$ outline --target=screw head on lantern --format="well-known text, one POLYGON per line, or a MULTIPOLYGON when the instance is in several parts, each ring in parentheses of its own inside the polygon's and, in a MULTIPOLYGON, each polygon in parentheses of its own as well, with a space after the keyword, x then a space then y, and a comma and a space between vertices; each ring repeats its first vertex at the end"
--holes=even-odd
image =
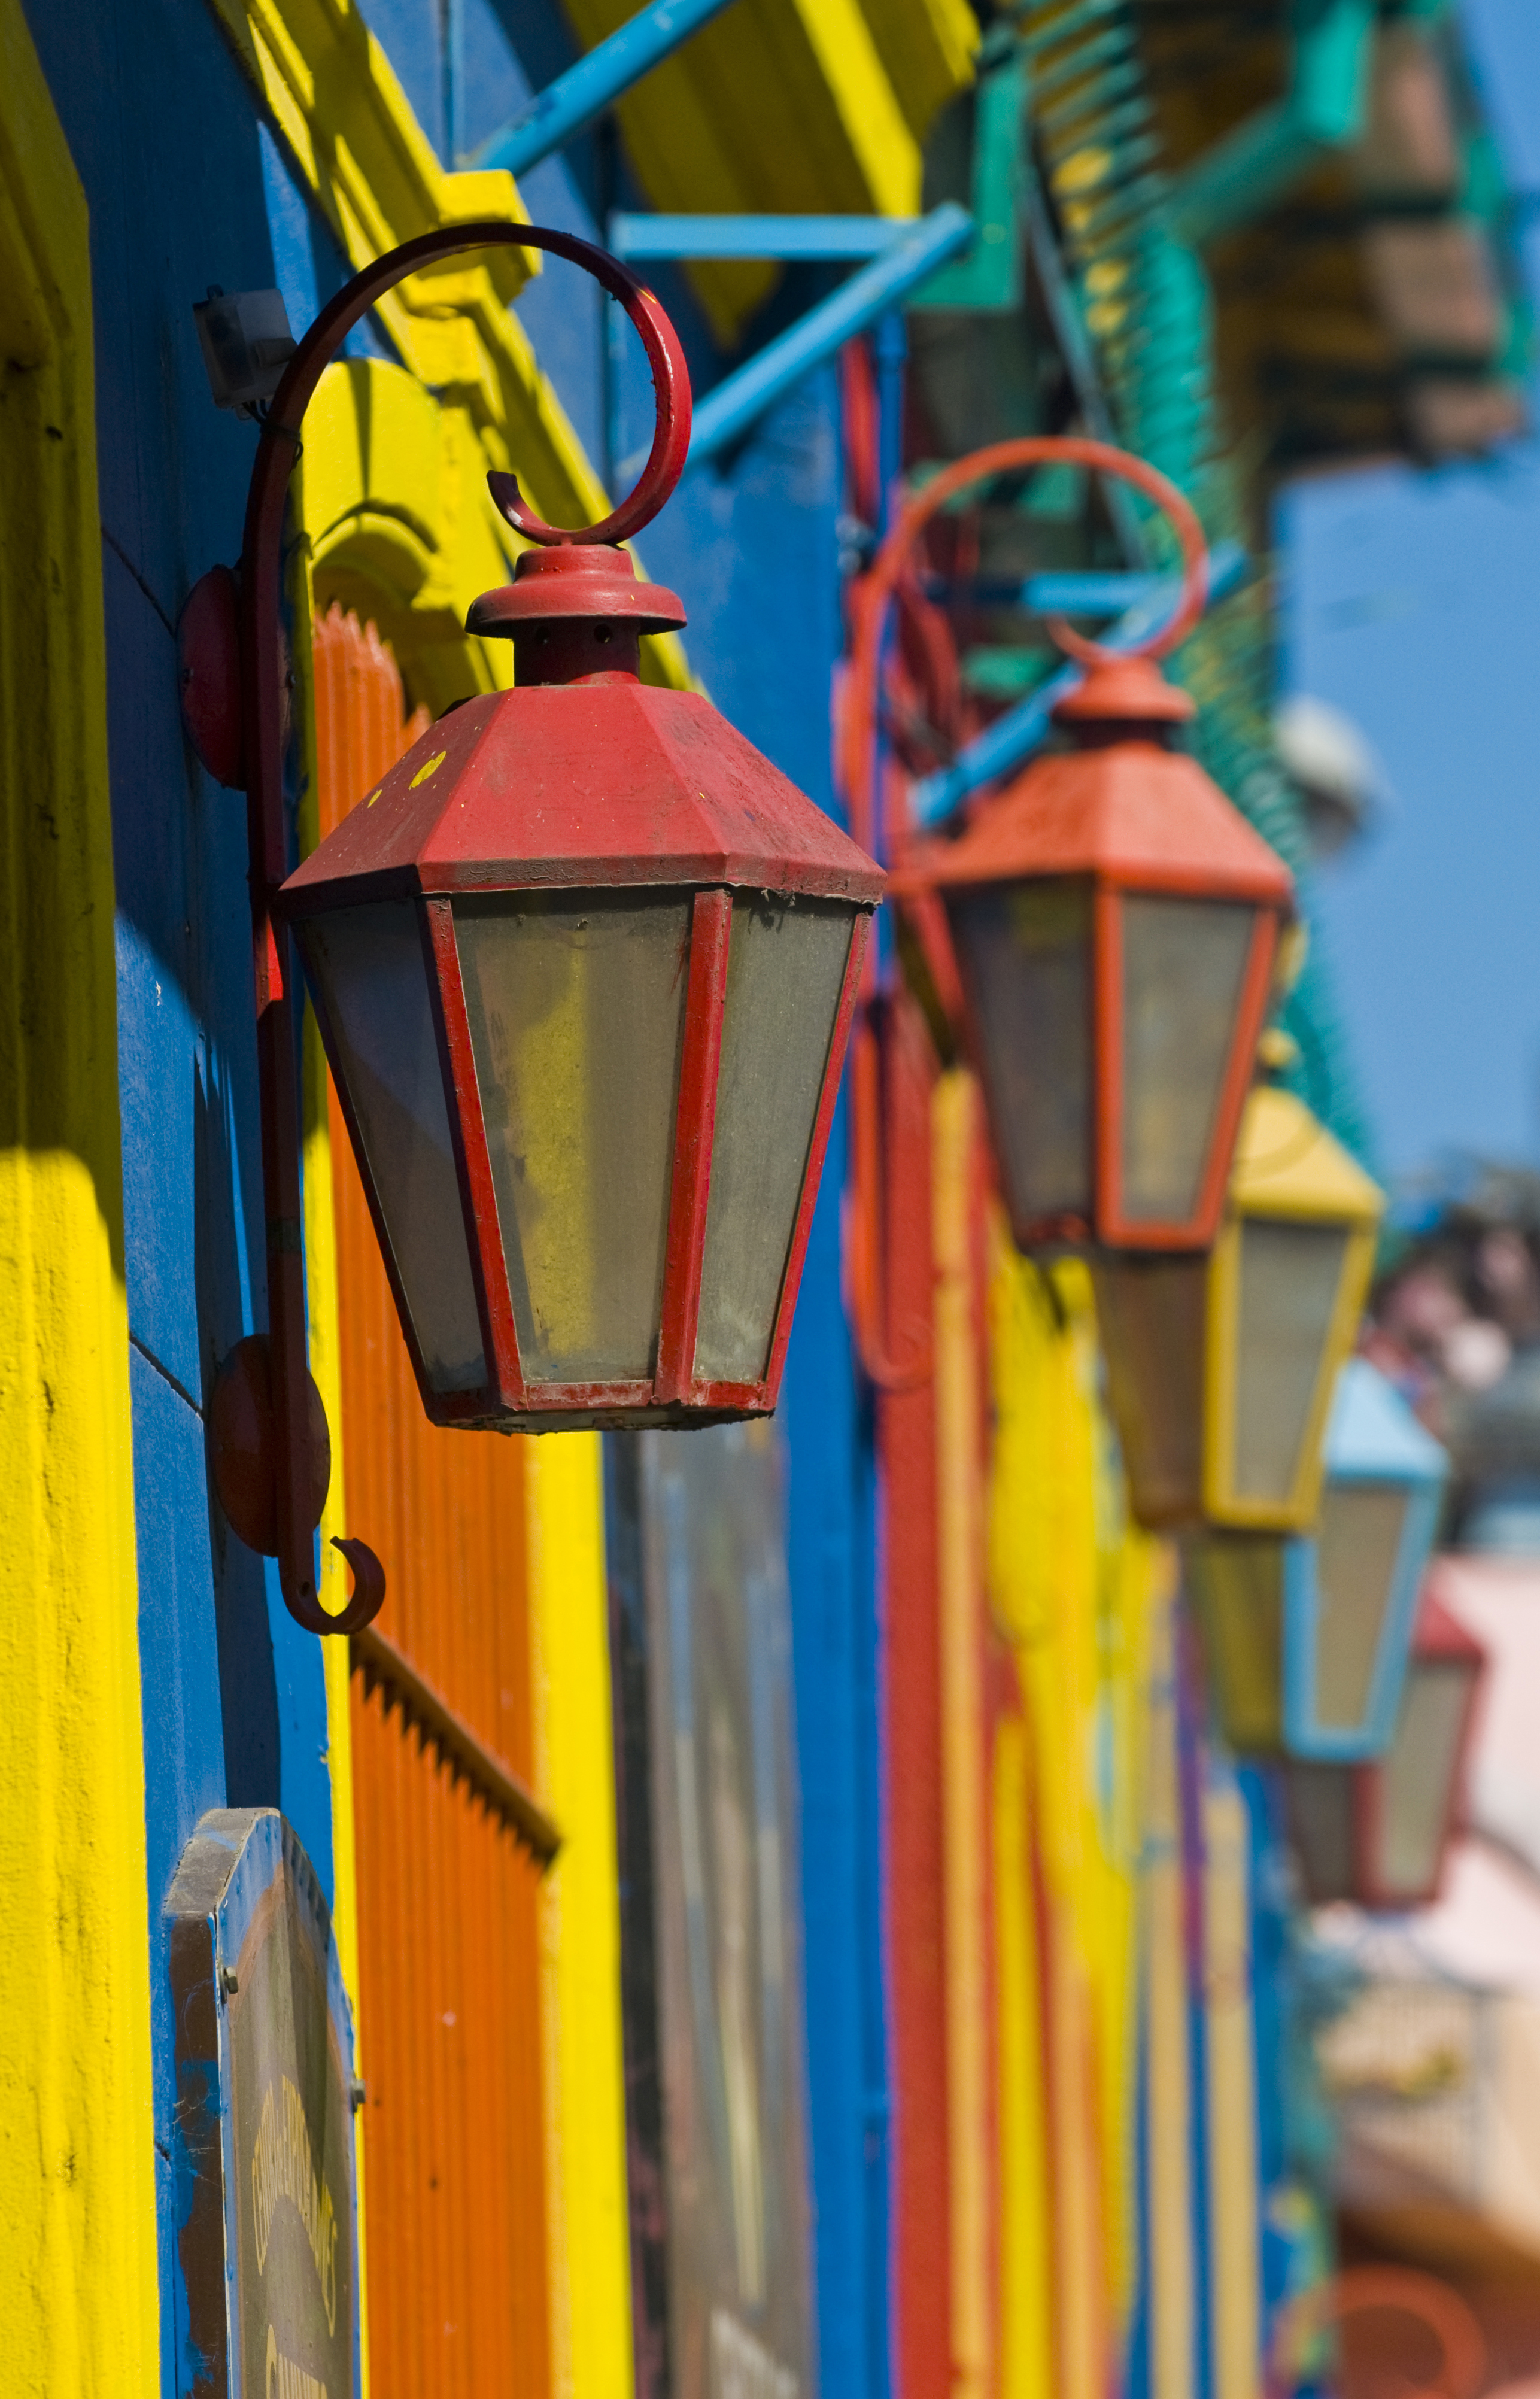
POLYGON ((467 701, 429 729, 283 887, 281 910, 295 932, 427 1414, 440 1423, 530 1430, 703 1422, 773 1409, 880 869, 700 696, 642 684, 638 638, 684 621, 675 595, 638 580, 628 554, 604 544, 561 544, 520 555, 512 584, 474 604, 468 630, 515 642, 516 686, 467 701))

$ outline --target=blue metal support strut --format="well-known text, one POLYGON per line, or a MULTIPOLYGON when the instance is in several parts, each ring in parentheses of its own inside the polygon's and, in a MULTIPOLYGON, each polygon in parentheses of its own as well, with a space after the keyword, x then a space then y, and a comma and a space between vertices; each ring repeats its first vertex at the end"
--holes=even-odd
POLYGON ((616 212, 607 222, 607 245, 615 255, 629 262, 704 260, 804 261, 828 262, 864 260, 882 255, 924 220, 864 215, 676 215, 616 212))
MULTIPOLYGON (((947 201, 921 219, 844 284, 706 396, 696 407, 688 468, 693 469, 728 447, 792 386, 851 339, 894 308, 941 263, 958 253, 972 237, 973 220, 959 204, 947 201)), ((628 462, 624 479, 640 464, 628 462)))
POLYGON ((477 169, 505 169, 519 177, 579 134, 639 80, 729 5, 731 0, 654 0, 537 96, 518 115, 493 134, 463 164, 477 169))
MULTIPOLYGON (((1053 707, 1081 684, 1085 671, 1073 661, 966 746, 950 765, 914 784, 911 795, 911 817, 918 829, 931 829, 940 823, 976 789, 1018 766, 1042 744, 1049 732, 1053 707)), ((1144 642, 1173 609, 1180 590, 1175 577, 1158 579, 1151 594, 1129 609, 1110 632, 1101 637, 1111 649, 1131 649, 1144 642)), ((1210 604, 1231 592, 1245 576, 1250 562, 1238 546, 1226 542, 1211 552, 1208 600, 1210 604)))

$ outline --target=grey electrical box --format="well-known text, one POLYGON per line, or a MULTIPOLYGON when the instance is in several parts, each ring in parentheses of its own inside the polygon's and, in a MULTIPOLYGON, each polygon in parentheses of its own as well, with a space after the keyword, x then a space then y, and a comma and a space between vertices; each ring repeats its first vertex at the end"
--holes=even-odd
POLYGON ((249 417, 276 392, 286 364, 296 349, 281 293, 275 289, 229 293, 212 285, 205 301, 194 305, 194 313, 213 399, 218 406, 249 417))

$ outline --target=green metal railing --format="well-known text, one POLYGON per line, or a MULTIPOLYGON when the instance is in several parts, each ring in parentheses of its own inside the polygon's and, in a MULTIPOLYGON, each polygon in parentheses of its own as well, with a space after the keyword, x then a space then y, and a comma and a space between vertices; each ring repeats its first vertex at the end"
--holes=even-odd
MULTIPOLYGON (((1033 0, 1017 14, 1038 154, 1061 234, 1072 295, 1104 384, 1120 439, 1171 478, 1195 501, 1211 543, 1247 541, 1252 508, 1244 471, 1219 414, 1214 376, 1214 306, 1207 265, 1182 224, 1182 203, 1199 191, 1209 212, 1219 204, 1209 183, 1169 174, 1129 0, 1033 0)), ((1275 618, 1267 585, 1256 583, 1211 610, 1174 663, 1200 707, 1195 744, 1204 765, 1300 876, 1308 909, 1308 847, 1301 806, 1272 745, 1275 618)), ((1332 1130, 1361 1156, 1370 1145, 1348 1046, 1326 961, 1313 952, 1281 1017, 1300 1051, 1290 1079, 1332 1130)), ((1248 194, 1226 192, 1229 215, 1250 205, 1248 194)), ((1273 195, 1272 171, 1256 181, 1258 203, 1273 195)), ((1302 161, 1311 155, 1304 134, 1293 147, 1302 161)), ((1345 138, 1340 106, 1330 137, 1345 138)), ((1276 167, 1279 137, 1262 147, 1276 167)), ((1150 527, 1155 552, 1160 556, 1161 529, 1150 527)), ((1344 26, 1330 27, 1342 48, 1344 26)))

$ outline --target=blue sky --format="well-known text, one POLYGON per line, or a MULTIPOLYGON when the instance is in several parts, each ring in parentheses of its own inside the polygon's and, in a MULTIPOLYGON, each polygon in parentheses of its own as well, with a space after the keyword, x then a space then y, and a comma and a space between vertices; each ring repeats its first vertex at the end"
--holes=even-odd
MULTIPOLYGON (((1382 1169, 1399 1177, 1459 1148, 1540 1163, 1540 443, 1525 440, 1491 464, 1423 472, 1396 466, 1303 481, 1282 496, 1276 525, 1284 590, 1284 683, 1347 709, 1379 752, 1392 794, 1378 832, 1320 877, 1313 906, 1348 1023, 1382 1169)), ((1540 194, 1540 0, 1464 0, 1467 36, 1514 186, 1540 194)), ((1540 218, 1528 248, 1532 288, 1540 288, 1540 218)))

